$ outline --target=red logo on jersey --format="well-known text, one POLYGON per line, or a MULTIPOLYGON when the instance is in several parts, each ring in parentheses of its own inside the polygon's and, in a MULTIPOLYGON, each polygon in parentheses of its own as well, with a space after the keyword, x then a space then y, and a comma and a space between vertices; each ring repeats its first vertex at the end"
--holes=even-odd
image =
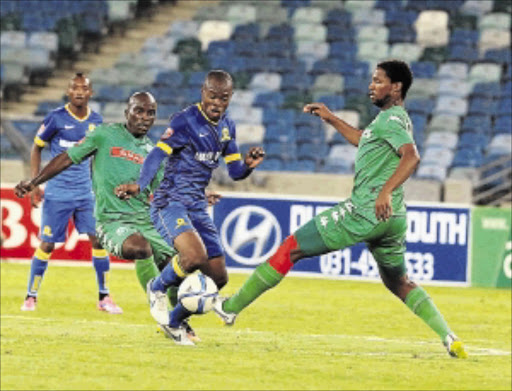
POLYGON ((144 160, 144 157, 131 151, 123 149, 122 147, 112 147, 110 151, 110 156, 115 157, 122 158, 127 160, 132 161, 137 164, 143 164, 144 160))
POLYGON ((174 131, 172 128, 168 127, 164 133, 162 134, 161 139, 162 140, 163 140, 167 139, 173 135, 174 131))

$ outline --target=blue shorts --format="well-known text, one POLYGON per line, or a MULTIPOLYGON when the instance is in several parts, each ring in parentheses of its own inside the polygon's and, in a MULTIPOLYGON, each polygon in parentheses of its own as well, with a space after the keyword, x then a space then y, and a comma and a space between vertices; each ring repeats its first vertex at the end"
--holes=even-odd
POLYGON ((172 202, 163 208, 151 207, 151 218, 156 228, 160 234, 169 245, 174 247, 174 239, 180 234, 187 231, 196 231, 201 238, 206 248, 209 259, 223 255, 224 253, 219 237, 218 232, 211 218, 206 210, 189 210, 182 204, 178 202, 172 202))
POLYGON ((64 242, 66 239, 66 235, 69 219, 72 218, 76 228, 79 233, 83 233, 95 235, 94 199, 88 199, 68 201, 62 201, 49 199, 45 199, 42 206, 41 237, 42 241, 51 243, 64 242))

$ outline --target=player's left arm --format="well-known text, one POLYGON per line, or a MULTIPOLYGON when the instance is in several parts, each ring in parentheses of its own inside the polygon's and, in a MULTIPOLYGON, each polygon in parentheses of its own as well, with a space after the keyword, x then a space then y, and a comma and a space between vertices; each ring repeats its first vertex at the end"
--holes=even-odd
POLYGON ((390 218, 393 212, 392 207, 392 192, 406 181, 414 172, 420 161, 420 157, 412 136, 412 130, 407 130, 407 121, 396 116, 390 116, 387 122, 388 126, 387 133, 385 137, 386 141, 390 144, 400 157, 399 163, 395 171, 386 182, 380 192, 376 200, 375 211, 377 219, 384 221, 390 218))

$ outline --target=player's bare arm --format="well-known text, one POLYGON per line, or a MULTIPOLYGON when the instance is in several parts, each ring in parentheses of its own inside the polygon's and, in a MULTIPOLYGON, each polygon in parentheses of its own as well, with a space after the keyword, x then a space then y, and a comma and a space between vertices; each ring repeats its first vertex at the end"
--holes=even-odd
MULTIPOLYGON (((30 161, 31 177, 36 177, 40 170, 41 162, 41 156, 43 147, 40 146, 34 143, 31 150, 30 161)), ((32 207, 37 208, 42 200, 43 196, 43 193, 39 186, 35 186, 31 193, 31 203, 32 207)))
POLYGON ((325 104, 321 103, 311 103, 306 105, 303 109, 304 113, 309 113, 320 117, 324 121, 330 124, 352 144, 356 146, 359 144, 360 136, 361 138, 362 131, 358 129, 353 127, 330 111, 325 104))
POLYGON ((26 194, 30 192, 37 186, 44 183, 69 167, 73 164, 73 162, 67 153, 63 152, 51 160, 36 177, 29 181, 22 181, 16 185, 15 189, 15 193, 19 198, 23 198, 26 194))
POLYGON ((392 191, 399 187, 402 184, 413 174, 420 161, 420 157, 415 144, 404 144, 398 151, 401 157, 399 164, 393 174, 384 185, 376 201, 375 212, 377 219, 384 221, 388 220, 391 216, 393 212, 392 207, 392 191))
POLYGON ((245 157, 245 163, 248 167, 252 169, 258 166, 263 161, 265 156, 265 152, 263 148, 261 147, 251 147, 247 153, 245 157))

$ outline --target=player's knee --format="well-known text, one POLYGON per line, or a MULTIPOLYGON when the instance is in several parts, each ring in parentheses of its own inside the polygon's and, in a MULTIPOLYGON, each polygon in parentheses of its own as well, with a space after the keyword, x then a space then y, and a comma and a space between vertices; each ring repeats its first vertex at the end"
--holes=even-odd
POLYGON ((180 256, 181 264, 185 271, 188 273, 195 271, 207 262, 207 256, 206 252, 202 249, 193 248, 189 248, 184 251, 180 251, 180 256))
POLYGON ((227 285, 229 278, 227 272, 225 272, 219 275, 216 275, 212 278, 216 284, 219 290, 223 288, 226 284, 227 285))
POLYGON ((149 243, 142 235, 138 234, 134 234, 129 237, 123 244, 122 253, 124 258, 129 259, 145 259, 150 257, 153 255, 151 247, 149 243))
POLYGON ((50 253, 53 252, 54 248, 55 248, 55 244, 54 243, 46 242, 42 242, 39 247, 40 247, 40 249, 46 253, 50 253))

